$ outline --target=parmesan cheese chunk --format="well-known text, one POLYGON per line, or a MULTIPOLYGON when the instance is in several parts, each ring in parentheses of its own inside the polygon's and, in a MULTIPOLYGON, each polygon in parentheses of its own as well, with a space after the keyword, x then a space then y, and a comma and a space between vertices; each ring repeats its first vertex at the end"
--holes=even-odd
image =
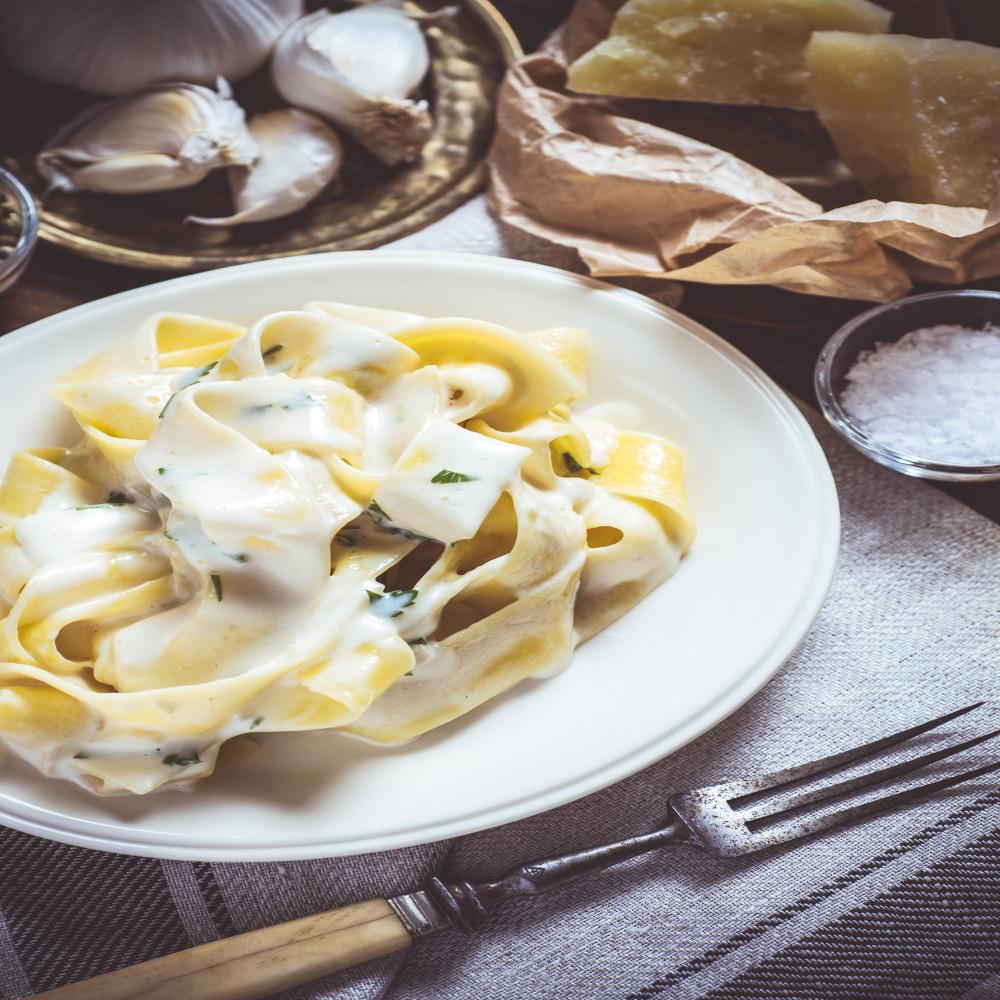
POLYGON ((892 14, 868 0, 628 0, 616 15, 610 35, 569 67, 568 84, 571 90, 616 96, 803 108, 811 107, 807 92, 804 50, 813 31, 887 32, 892 14))
POLYGON ((997 191, 1000 178, 1000 49, 975 43, 945 39, 928 40, 906 36, 875 36, 823 31, 813 36, 806 53, 812 99, 826 128, 831 132, 842 157, 870 194, 881 199, 985 208, 997 191))

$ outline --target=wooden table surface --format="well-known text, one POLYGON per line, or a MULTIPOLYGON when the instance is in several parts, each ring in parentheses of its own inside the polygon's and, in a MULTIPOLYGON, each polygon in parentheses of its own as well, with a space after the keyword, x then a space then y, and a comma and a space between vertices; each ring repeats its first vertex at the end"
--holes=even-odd
MULTIPOLYGON (((822 344, 846 320, 870 304, 789 293, 769 288, 704 286, 687 284, 681 310, 720 334, 764 368, 784 388, 813 403, 812 370, 822 344)), ((18 284, 0 296, 0 334, 68 308, 114 293, 160 280, 168 275, 96 263, 47 245, 40 245, 27 272, 18 284)), ((572 0, 494 0, 514 26, 526 50, 530 50, 566 15, 572 0)), ((939 487, 1000 523, 1000 482, 980 485, 949 485, 939 487)), ((973 286, 1000 289, 1000 280, 975 282, 973 286)))

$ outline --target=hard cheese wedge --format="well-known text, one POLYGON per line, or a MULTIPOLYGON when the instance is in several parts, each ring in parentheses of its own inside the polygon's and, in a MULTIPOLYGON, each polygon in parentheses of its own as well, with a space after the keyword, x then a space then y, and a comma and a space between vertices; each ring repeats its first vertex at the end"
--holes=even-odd
POLYGON ((824 31, 813 36, 806 53, 812 98, 823 122, 833 136, 842 157, 870 194, 880 199, 984 208, 997 191, 1000 180, 1000 50, 988 46, 946 39, 931 40, 904 36, 876 36, 824 31))
POLYGON ((809 108, 803 52, 813 31, 887 32, 892 14, 868 0, 628 0, 615 16, 610 36, 569 66, 568 85, 574 91, 620 96, 803 108, 809 108))

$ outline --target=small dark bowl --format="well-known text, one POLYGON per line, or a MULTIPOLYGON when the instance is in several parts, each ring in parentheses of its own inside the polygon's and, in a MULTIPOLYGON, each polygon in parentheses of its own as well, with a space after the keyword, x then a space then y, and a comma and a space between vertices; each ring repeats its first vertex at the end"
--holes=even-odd
POLYGON ((817 361, 815 372, 815 390, 823 412, 829 422, 849 443, 875 461, 905 474, 922 478, 958 482, 978 482, 1000 479, 1000 464, 968 466, 931 461, 919 456, 900 452, 880 442, 859 426, 842 405, 842 394, 846 386, 846 376, 862 352, 873 349, 878 343, 896 341, 912 330, 938 325, 956 325, 976 329, 992 324, 1000 327, 1000 292, 981 290, 955 290, 918 295, 876 307, 854 318, 838 330, 826 344, 817 361))

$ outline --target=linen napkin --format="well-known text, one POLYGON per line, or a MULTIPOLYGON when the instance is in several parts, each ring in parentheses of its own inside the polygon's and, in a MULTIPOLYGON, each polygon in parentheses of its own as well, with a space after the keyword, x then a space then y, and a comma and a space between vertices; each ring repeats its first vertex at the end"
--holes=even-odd
MULTIPOLYGON (((477 880, 532 858, 651 828, 663 817, 666 796, 673 791, 807 760, 996 694, 1000 640, 1000 527, 928 486, 879 468, 845 446, 812 414, 813 425, 834 470, 842 505, 843 537, 840 567, 826 606, 798 652, 759 694, 712 731, 653 767, 588 798, 514 824, 448 842, 362 857, 278 864, 191 864, 93 853, 0 829, 0 999, 9 1000, 197 943, 372 897, 414 889, 436 870, 477 880)), ((539 899, 506 905, 471 939, 454 931, 416 944, 411 950, 282 994, 285 1000, 480 998, 648 998, 732 1000, 998 1000, 1000 994, 1000 788, 989 777, 919 806, 758 857, 720 863, 685 845, 653 854, 539 899)), ((479 199, 396 247, 492 253, 572 267, 572 254, 495 225, 479 199)), ((969 735, 1000 725, 998 707, 990 704, 953 725, 969 735)), ((966 755, 967 766, 992 759, 986 746, 966 755)))

